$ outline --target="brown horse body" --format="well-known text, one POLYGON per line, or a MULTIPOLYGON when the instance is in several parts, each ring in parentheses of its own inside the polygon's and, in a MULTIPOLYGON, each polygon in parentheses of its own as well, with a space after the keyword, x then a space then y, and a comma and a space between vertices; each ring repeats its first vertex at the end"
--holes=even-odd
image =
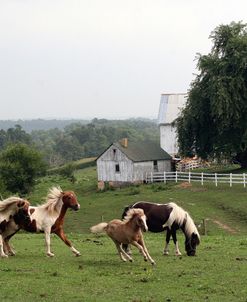
POLYGON ((145 261, 149 260, 152 264, 156 264, 149 254, 144 242, 142 230, 147 232, 146 217, 142 209, 132 209, 127 212, 127 215, 123 221, 116 219, 113 220, 108 223, 101 223, 90 228, 92 233, 97 233, 106 232, 108 236, 112 239, 115 244, 120 257, 122 261, 127 261, 126 258, 132 262, 133 260, 130 255, 129 255, 122 249, 121 244, 131 244, 138 248, 138 249, 143 256, 145 261))

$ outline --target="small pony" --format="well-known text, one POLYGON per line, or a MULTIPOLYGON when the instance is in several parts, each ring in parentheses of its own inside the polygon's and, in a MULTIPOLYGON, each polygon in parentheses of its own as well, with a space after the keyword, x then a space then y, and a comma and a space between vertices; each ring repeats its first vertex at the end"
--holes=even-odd
MULTIPOLYGON (((198 231, 189 213, 174 203, 162 204, 141 201, 126 207, 121 217, 124 218, 129 209, 138 208, 142 208, 147 218, 147 223, 149 231, 157 233, 160 232, 167 231, 166 238, 166 245, 164 249, 164 255, 168 255, 169 251, 168 248, 171 235, 172 237, 176 248, 175 253, 178 257, 181 253, 179 249, 176 234, 177 229, 181 229, 185 236, 185 249, 188 256, 195 256, 196 252, 196 248, 200 241, 200 236, 198 231)), ((122 247, 127 251, 127 246, 122 247)))
POLYGON ((144 242, 142 231, 147 231, 148 229, 146 222, 146 217, 142 209, 130 209, 126 214, 126 216, 123 221, 119 220, 120 219, 115 219, 107 223, 106 222, 100 223, 96 225, 91 227, 90 229, 92 233, 99 233, 106 232, 108 236, 112 239, 115 244, 120 257, 125 263, 127 258, 131 263, 133 260, 130 255, 129 255, 122 249, 121 244, 131 244, 138 248, 138 249, 143 256, 145 261, 149 260, 154 266, 155 262, 149 254, 144 242))
POLYGON ((7 233, 11 230, 11 232, 13 232, 12 228, 12 224, 20 226, 28 226, 31 221, 29 213, 29 207, 30 203, 26 200, 18 197, 13 196, 6 199, 2 201, 0 201, 0 256, 3 257, 8 257, 8 253, 9 245, 5 245, 5 237, 7 233))
MULTIPOLYGON (((34 232, 36 233, 41 232, 45 232, 46 252, 47 256, 52 257, 55 255, 51 252, 50 245, 50 234, 55 233, 66 245, 70 247, 71 251, 77 256, 81 255, 79 251, 75 249, 69 240, 67 239, 63 229, 64 219, 66 213, 68 208, 76 211, 80 209, 80 205, 77 200, 75 193, 71 191, 65 191, 64 193, 60 187, 54 187, 49 190, 46 200, 46 203, 36 206, 30 206, 31 222, 23 227, 23 229, 29 232, 34 232)), ((10 238, 14 235, 16 231, 11 234, 9 232, 5 239, 5 244, 7 245, 10 238)))

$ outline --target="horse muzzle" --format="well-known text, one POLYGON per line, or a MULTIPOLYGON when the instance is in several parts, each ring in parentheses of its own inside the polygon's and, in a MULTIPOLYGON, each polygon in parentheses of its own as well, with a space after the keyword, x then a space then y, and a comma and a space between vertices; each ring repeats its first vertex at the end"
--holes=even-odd
POLYGON ((78 211, 80 209, 80 205, 78 204, 72 206, 71 207, 74 211, 78 211))

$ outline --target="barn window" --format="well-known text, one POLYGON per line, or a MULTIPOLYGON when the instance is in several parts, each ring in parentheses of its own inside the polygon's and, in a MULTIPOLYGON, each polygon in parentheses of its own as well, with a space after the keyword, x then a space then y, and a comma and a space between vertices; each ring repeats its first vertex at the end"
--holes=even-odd
POLYGON ((115 157, 116 151, 116 149, 113 149, 113 154, 115 157))
POLYGON ((116 164, 115 167, 115 172, 119 173, 120 172, 120 168, 119 164, 116 164))
POLYGON ((158 172, 158 164, 157 160, 154 160, 153 163, 153 168, 155 172, 158 172))

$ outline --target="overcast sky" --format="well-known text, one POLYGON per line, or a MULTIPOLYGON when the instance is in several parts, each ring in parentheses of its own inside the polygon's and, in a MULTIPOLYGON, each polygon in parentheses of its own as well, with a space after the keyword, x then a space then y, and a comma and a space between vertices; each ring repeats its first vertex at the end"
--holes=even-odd
POLYGON ((208 38, 211 32, 220 24, 228 24, 233 21, 247 21, 247 0, 228 1, 220 0, 109 0, 0 0, 0 119, 63 118, 94 118, 157 117, 161 93, 175 93, 187 91, 196 71, 196 53, 208 54, 213 43, 208 38))

